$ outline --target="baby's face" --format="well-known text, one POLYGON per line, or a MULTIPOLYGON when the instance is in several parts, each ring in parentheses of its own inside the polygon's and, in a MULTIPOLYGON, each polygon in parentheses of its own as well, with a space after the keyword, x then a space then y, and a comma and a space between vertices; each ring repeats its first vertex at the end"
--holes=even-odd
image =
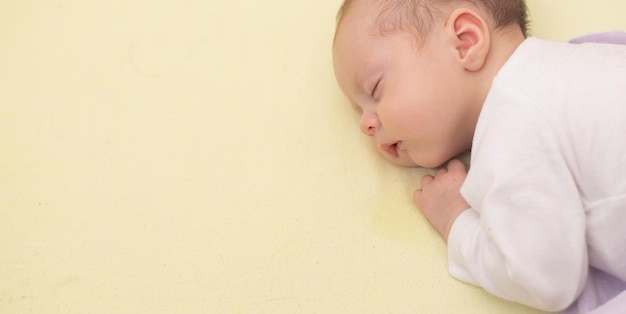
POLYGON ((382 36, 373 34, 374 22, 377 14, 375 6, 362 1, 353 5, 344 17, 337 31, 333 53, 336 78, 343 92, 361 115, 360 127, 362 132, 371 137, 378 151, 391 162, 404 166, 438 167, 456 155, 468 149, 474 129, 466 120, 466 103, 463 71, 454 65, 454 53, 447 50, 445 37, 439 35, 436 29, 430 34, 428 42, 418 47, 414 37, 410 32, 400 31, 382 36))

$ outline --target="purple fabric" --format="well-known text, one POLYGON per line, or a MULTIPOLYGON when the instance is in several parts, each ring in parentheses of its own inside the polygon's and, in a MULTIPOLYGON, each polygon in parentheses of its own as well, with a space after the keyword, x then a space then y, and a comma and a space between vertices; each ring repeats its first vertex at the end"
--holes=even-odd
POLYGON ((620 310, 626 309, 626 283, 615 277, 595 268, 591 267, 589 270, 587 281, 581 295, 575 303, 562 313, 565 314, 588 313, 620 313, 620 310))
POLYGON ((571 39, 570 42, 575 44, 586 43, 590 42, 593 43, 621 44, 626 46, 626 32, 620 31, 612 31, 608 32, 595 33, 586 35, 571 39))

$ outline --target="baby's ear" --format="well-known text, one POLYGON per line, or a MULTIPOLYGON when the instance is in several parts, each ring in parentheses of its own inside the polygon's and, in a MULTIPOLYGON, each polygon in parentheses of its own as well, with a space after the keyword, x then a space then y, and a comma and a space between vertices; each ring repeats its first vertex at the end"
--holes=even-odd
POLYGON ((456 51, 458 61, 461 62, 467 71, 478 71, 482 69, 489 53, 490 43, 490 34, 488 26, 484 19, 476 12, 465 8, 461 8, 452 12, 447 21, 446 28, 452 38, 456 51))

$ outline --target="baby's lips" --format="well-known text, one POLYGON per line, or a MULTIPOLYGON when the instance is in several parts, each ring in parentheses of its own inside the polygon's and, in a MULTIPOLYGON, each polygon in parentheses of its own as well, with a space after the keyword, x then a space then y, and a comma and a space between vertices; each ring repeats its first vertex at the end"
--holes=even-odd
POLYGON ((380 150, 392 157, 397 158, 399 157, 398 148, 399 150, 399 144, 402 142, 396 142, 390 144, 382 143, 380 146, 380 150))

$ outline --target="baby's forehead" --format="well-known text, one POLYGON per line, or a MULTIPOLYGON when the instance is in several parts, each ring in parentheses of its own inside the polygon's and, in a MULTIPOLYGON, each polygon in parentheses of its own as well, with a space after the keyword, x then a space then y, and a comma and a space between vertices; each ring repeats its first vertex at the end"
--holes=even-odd
POLYGON ((341 25, 344 20, 356 19, 358 20, 371 19, 375 19, 380 13, 382 9, 381 4, 386 1, 382 0, 349 0, 344 3, 338 15, 338 25, 341 25))
POLYGON ((335 37, 335 41, 340 40, 345 40, 345 37, 352 38, 367 35, 372 35, 377 28, 376 26, 379 15, 380 9, 378 4, 379 0, 356 0, 347 2, 348 6, 341 11, 339 17, 335 37))
MULTIPOLYGON (((364 32, 374 36, 383 36, 394 33, 400 30, 412 32, 418 38, 426 32, 434 21, 434 16, 431 11, 433 10, 429 0, 412 1, 402 0, 352 0, 345 3, 345 6, 341 8, 338 18, 337 32, 342 28, 350 28, 352 32, 364 32), (419 2, 419 5, 414 2, 419 2)), ((441 8, 437 8, 436 12, 448 11, 441 8)))
POLYGON ((333 49, 336 54, 339 51, 354 51, 363 48, 371 40, 372 32, 372 24, 371 20, 368 20, 368 17, 362 14, 350 14, 345 16, 337 28, 335 36, 333 49))

